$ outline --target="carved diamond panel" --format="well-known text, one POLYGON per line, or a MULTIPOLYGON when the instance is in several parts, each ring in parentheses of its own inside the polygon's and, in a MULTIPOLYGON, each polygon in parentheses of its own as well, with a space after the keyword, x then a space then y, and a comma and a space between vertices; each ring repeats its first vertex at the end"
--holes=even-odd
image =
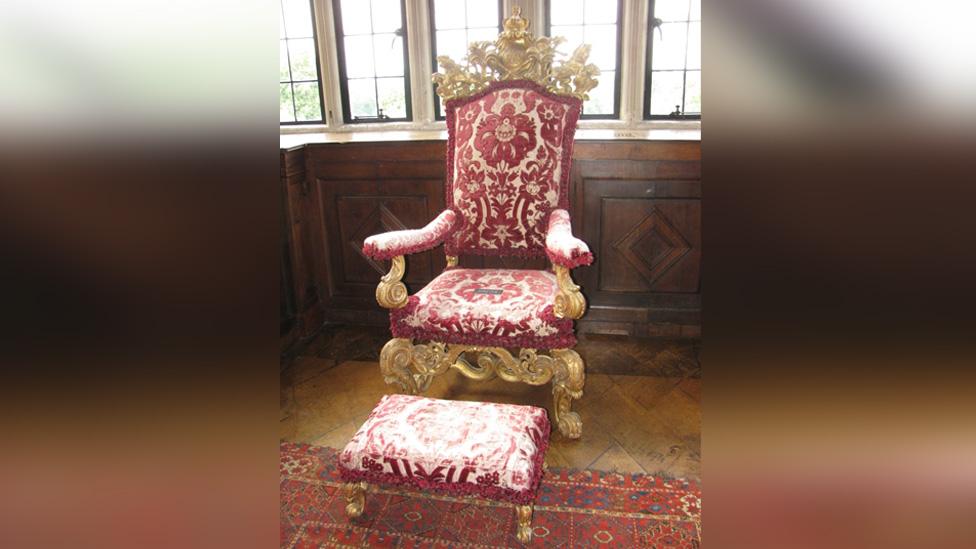
POLYGON ((381 274, 385 274, 388 268, 379 262, 365 255, 362 251, 364 240, 370 236, 384 232, 407 229, 404 223, 399 219, 381 203, 366 216, 364 220, 349 238, 348 245, 374 269, 381 274))
POLYGON ((651 285, 683 258, 691 249, 691 245, 674 226, 659 210, 655 209, 621 238, 612 243, 612 247, 620 253, 646 280, 651 285))

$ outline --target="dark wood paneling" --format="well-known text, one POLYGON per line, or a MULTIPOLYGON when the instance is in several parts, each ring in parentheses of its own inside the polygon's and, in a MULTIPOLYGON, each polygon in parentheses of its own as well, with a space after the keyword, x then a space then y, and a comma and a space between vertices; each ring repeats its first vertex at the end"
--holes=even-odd
MULTIPOLYGON (((577 142, 571 176, 573 231, 590 245, 596 258, 594 265, 573 270, 589 301, 590 309, 578 325, 578 332, 673 337, 696 337, 700 334, 701 184, 700 144, 696 142, 577 142)), ((295 261, 296 279, 313 280, 327 320, 367 324, 386 323, 386 312, 375 304, 374 291, 379 278, 388 268, 388 262, 374 262, 359 253, 364 238, 383 231, 421 227, 444 209, 445 145, 443 141, 307 145, 304 149, 302 180, 308 191, 288 207, 303 213, 308 230, 303 243, 306 262, 295 261)), ((408 257, 406 283, 413 293, 445 267, 443 248, 408 257)), ((461 256, 462 267, 546 268, 545 258, 536 259, 461 256)))
POLYGON ((305 157, 305 148, 280 152, 280 174, 281 190, 285 207, 283 225, 286 231, 285 240, 289 257, 281 263, 288 266, 293 306, 298 322, 297 329, 299 337, 311 337, 324 321, 320 297, 315 278, 316 268, 313 256, 311 242, 317 231, 308 224, 308 184, 305 157))
MULTIPOLYGON (((360 252, 366 237, 386 231, 417 228, 426 224, 444 209, 444 142, 410 142, 401 143, 328 145, 308 147, 308 163, 314 188, 314 200, 320 225, 320 247, 316 252, 324 269, 316 273, 321 287, 327 289, 323 297, 327 320, 373 323, 386 317, 386 312, 375 303, 375 290, 378 280, 389 269, 389 262, 369 259, 360 252)), ((411 292, 418 291, 446 266, 442 251, 414 254, 408 259, 405 280, 411 292)))
POLYGON ((686 144, 675 145, 672 159, 666 156, 669 151, 659 144, 649 145, 664 157, 658 158, 638 146, 609 144, 578 147, 572 171, 574 202, 574 231, 590 245, 596 259, 592 266, 573 271, 589 301, 590 309, 579 326, 583 332, 678 337, 700 336, 701 199, 700 162, 686 144))

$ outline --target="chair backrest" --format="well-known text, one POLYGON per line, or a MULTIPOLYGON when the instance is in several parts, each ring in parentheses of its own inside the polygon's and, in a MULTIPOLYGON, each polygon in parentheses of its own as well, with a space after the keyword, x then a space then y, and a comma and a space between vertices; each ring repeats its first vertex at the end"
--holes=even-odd
POLYGON ((559 66, 552 66, 555 48, 563 39, 531 36, 527 31, 528 22, 516 12, 505 21, 505 29, 495 42, 477 42, 470 45, 466 66, 462 67, 444 56, 437 58, 446 73, 433 75, 438 93, 445 101, 448 136, 446 202, 459 216, 455 229, 445 244, 447 254, 504 255, 535 256, 544 255, 545 233, 551 209, 569 207, 569 174, 575 129, 586 94, 596 83, 597 67, 586 62, 590 46, 582 46, 559 66))
POLYGON ((448 243, 448 254, 543 255, 549 212, 555 208, 567 208, 569 173, 575 128, 582 107, 579 99, 555 95, 531 81, 497 82, 471 98, 450 101, 447 105, 448 155, 447 205, 459 214, 457 226, 448 243))

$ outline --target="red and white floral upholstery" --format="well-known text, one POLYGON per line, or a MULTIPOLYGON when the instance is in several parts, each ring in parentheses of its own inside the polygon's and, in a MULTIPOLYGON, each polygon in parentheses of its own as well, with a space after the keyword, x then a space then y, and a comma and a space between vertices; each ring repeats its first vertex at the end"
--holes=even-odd
POLYGON ((367 482, 383 484, 408 484, 423 489, 433 489, 460 495, 474 494, 521 504, 531 504, 541 479, 543 460, 548 444, 550 427, 546 411, 536 407, 478 402, 451 401, 397 394, 384 396, 339 456, 338 468, 344 482, 367 482))
POLYGON ((551 211, 545 243, 547 255, 553 263, 569 268, 573 268, 582 265, 588 265, 592 263, 593 258, 585 242, 573 236, 569 212, 563 209, 559 209, 551 211))
POLYGON ((549 271, 505 269, 470 269, 454 268, 445 271, 409 299, 405 307, 391 310, 391 329, 394 336, 429 341, 495 346, 545 349, 573 347, 576 342, 571 319, 557 319, 552 312, 558 288, 556 277, 549 271))
MULTIPOLYGON (((447 255, 489 255, 548 256, 555 265, 571 268, 592 263, 593 257, 585 243, 572 235, 569 213, 568 181, 575 129, 582 103, 579 99, 550 93, 532 81, 517 80, 496 82, 476 95, 446 102, 448 141, 446 200, 448 208, 423 229, 390 232, 366 238, 362 252, 373 259, 387 259, 429 249, 443 242, 447 255)), ((391 309, 391 329, 395 337, 458 344, 545 349, 572 348, 576 343, 572 320, 556 318, 553 312, 558 286, 555 276, 548 271, 450 268, 408 299, 405 307, 391 309)))
POLYGON ((446 108, 448 135, 448 158, 447 205, 459 214, 458 225, 445 244, 447 254, 540 256, 544 254, 546 230, 550 212, 556 208, 567 208, 569 171, 575 128, 581 109, 581 101, 575 98, 551 94, 535 83, 526 81, 502 81, 471 97, 447 101, 446 108))
POLYGON ((422 229, 393 231, 371 236, 364 241, 363 250, 364 254, 375 259, 390 259, 397 256, 428 250, 438 245, 449 235, 456 220, 456 213, 450 210, 445 210, 436 218, 422 229))

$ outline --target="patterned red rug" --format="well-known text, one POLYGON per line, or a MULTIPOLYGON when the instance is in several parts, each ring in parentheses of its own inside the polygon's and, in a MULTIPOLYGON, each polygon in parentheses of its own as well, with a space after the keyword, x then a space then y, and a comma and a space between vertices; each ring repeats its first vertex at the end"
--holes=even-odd
MULTIPOLYGON (((280 447, 280 543, 282 547, 522 547, 515 536, 516 526, 515 514, 511 506, 489 501, 427 494, 407 489, 369 487, 364 514, 359 519, 347 519, 341 481, 335 467, 336 449, 284 442, 280 447)), ((581 471, 552 468, 543 479, 534 507, 532 547, 666 547, 697 548, 700 544, 700 485, 683 480, 666 480, 641 474, 624 474, 587 470, 581 471)))

